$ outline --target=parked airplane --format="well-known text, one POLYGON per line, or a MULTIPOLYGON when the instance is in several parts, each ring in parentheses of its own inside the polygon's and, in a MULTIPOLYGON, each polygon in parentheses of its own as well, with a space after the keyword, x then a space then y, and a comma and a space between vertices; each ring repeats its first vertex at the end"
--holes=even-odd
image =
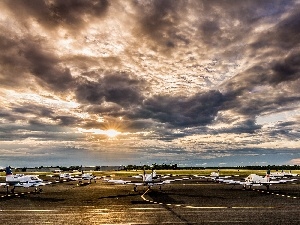
POLYGON ((195 178, 206 179, 208 180, 220 182, 221 181, 224 179, 227 179, 233 176, 237 176, 238 175, 226 176, 220 176, 219 170, 218 168, 218 172, 211 172, 209 176, 205 176, 201 175, 202 176, 197 175, 193 175, 195 178))
POLYGON ((245 181, 227 180, 222 179, 222 180, 219 181, 228 184, 239 185, 243 185, 244 188, 255 186, 262 186, 262 185, 267 187, 268 190, 270 186, 270 185, 277 184, 284 184, 288 182, 292 182, 298 179, 282 180, 271 180, 270 177, 270 171, 268 171, 265 177, 255 174, 251 174, 245 178, 245 181))
POLYGON ((91 183, 91 182, 93 179, 95 183, 96 181, 96 176, 95 176, 91 173, 84 173, 83 170, 81 176, 77 178, 79 182, 79 184, 81 184, 86 180, 89 182, 87 183, 91 183))
MULTIPOLYGON (((91 182, 91 180, 95 180, 96 178, 93 174, 89 173, 83 173, 83 171, 82 170, 82 174, 78 175, 73 175, 69 173, 61 173, 57 175, 59 178, 60 179, 55 182, 64 182, 73 181, 77 181, 80 183, 78 184, 83 183, 84 180, 88 180, 90 184, 91 182)), ((54 175, 47 175, 53 177, 54 175)))
POLYGON ((219 176, 219 169, 218 172, 211 172, 210 177, 213 177, 218 178, 219 176))
MULTIPOLYGON (((6 186, 7 188, 7 194, 8 192, 9 186, 13 186, 11 192, 14 193, 15 187, 24 187, 26 188, 33 187, 37 188, 34 190, 38 191, 37 187, 46 185, 52 183, 50 182, 44 183, 42 179, 38 178, 38 176, 33 175, 29 175, 19 174, 13 175, 13 174, 10 167, 6 167, 6 183, 0 183, 0 186, 6 186)), ((41 189, 38 190, 41 191, 41 189)))
POLYGON ((283 169, 281 172, 275 171, 277 172, 270 172, 270 177, 273 178, 289 177, 295 177, 299 175, 294 173, 293 172, 292 174, 290 170, 288 173, 283 171, 283 169))
POLYGON ((156 172, 154 169, 150 174, 146 174, 145 170, 144 169, 144 174, 141 176, 133 176, 136 178, 142 178, 142 182, 130 181, 122 180, 104 179, 108 182, 118 184, 128 184, 135 185, 134 187, 134 191, 137 191, 137 187, 140 186, 148 186, 148 188, 149 188, 155 185, 159 185, 160 190, 161 188, 161 186, 165 184, 169 184, 173 181, 176 181, 174 180, 164 180, 158 179, 157 174, 156 176, 156 172))
POLYGON ((75 178, 73 178, 75 177, 68 173, 60 173, 59 176, 59 180, 62 181, 74 181, 78 179, 75 178))

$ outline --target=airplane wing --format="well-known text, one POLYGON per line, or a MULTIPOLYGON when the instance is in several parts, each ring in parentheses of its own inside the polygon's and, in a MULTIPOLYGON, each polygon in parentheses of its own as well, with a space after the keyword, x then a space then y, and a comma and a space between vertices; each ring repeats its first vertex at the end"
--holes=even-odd
POLYGON ((295 180, 279 180, 275 181, 263 182, 254 182, 256 183, 264 185, 279 184, 286 184, 286 183, 294 181, 295 180))
POLYGON ((164 180, 160 180, 144 181, 145 182, 137 181, 125 180, 117 179, 119 180, 111 179, 105 179, 103 180, 109 183, 120 184, 135 185, 135 186, 152 185, 157 185, 170 184, 172 182, 182 180, 184 179, 164 180))
POLYGON ((286 183, 295 181, 298 179, 293 179, 289 180, 280 180, 272 181, 274 180, 264 182, 262 181, 257 182, 253 181, 245 181, 229 180, 224 180, 220 181, 220 182, 231 185, 238 185, 255 186, 259 186, 263 185, 267 186, 275 184, 286 184, 286 183))
POLYGON ((109 182, 107 183, 121 184, 126 184, 131 183, 131 181, 119 180, 109 179, 105 179, 105 181, 109 182))

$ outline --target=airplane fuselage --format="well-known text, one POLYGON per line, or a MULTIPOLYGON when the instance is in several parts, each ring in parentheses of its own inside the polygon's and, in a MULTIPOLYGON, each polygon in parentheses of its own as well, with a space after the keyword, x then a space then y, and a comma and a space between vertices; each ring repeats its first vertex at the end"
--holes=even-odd
POLYGON ((7 175, 6 178, 6 183, 11 186, 20 186, 27 187, 38 186, 42 184, 43 180, 40 179, 36 176, 28 175, 24 175, 19 174, 15 175, 7 175))

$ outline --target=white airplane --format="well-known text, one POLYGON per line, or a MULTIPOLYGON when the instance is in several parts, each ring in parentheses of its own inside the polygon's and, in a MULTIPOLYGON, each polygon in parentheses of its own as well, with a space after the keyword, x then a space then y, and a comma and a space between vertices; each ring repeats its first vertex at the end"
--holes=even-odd
MULTIPOLYGON (((220 176, 219 170, 218 168, 218 172, 213 172, 215 171, 211 172, 212 173, 208 176, 206 176, 192 175, 196 178, 205 179, 213 181, 220 182, 225 179, 227 179, 233 176, 220 176)), ((234 176, 236 176, 235 174, 234 176)))
POLYGON ((218 172, 211 172, 210 177, 213 177, 218 178, 219 176, 219 169, 218 172))
POLYGON ((59 176, 59 180, 62 181, 60 180, 65 181, 73 181, 78 180, 71 175, 72 174, 66 173, 60 173, 59 176))
MULTIPOLYGON (((7 194, 9 186, 13 186, 11 192, 14 193, 15 187, 24 187, 26 188, 33 187, 37 188, 34 190, 38 191, 37 187, 42 186, 49 184, 51 184, 51 182, 44 183, 42 179, 38 178, 38 176, 34 175, 29 175, 19 174, 13 175, 13 174, 10 167, 6 167, 6 182, 4 183, 0 183, 0 186, 6 186, 7 188, 7 194)), ((38 190, 41 191, 41 189, 38 190)))
POLYGON ((223 182, 227 184, 239 185, 243 185, 244 188, 255 186, 266 186, 268 190, 270 186, 270 185, 277 184, 284 184, 288 182, 292 182, 298 179, 282 180, 271 180, 270 177, 270 173, 268 172, 265 177, 255 174, 251 174, 245 178, 245 181, 226 180, 220 180, 220 182, 223 182))
MULTIPOLYGON (((81 175, 73 175, 69 173, 62 173, 58 174, 59 180, 55 181, 58 182, 62 182, 75 181, 79 181, 79 185, 81 182, 82 184, 84 180, 89 180, 89 183, 91 183, 91 180, 95 180, 96 178, 93 174, 89 173, 85 173, 82 171, 81 175)), ((54 175, 47 175, 52 177, 56 175, 54 175)))
POLYGON ((289 177, 295 177, 299 175, 294 173, 293 172, 292 174, 290 170, 288 173, 283 171, 283 169, 281 172, 275 171, 277 172, 270 172, 270 177, 273 178, 289 177))
POLYGON ((93 179, 95 183, 96 181, 96 176, 95 176, 91 173, 84 173, 82 170, 82 173, 80 177, 78 178, 77 178, 79 182, 79 184, 81 184, 86 180, 89 182, 87 183, 91 183, 91 182, 93 179))
POLYGON ((104 179, 108 182, 118 184, 128 184, 135 185, 134 187, 134 191, 137 191, 137 186, 147 186, 149 189, 151 186, 158 185, 161 190, 161 186, 165 184, 169 184, 173 181, 176 181, 174 180, 163 180, 157 179, 156 172, 155 170, 152 170, 152 173, 148 174, 145 173, 145 169, 144 171, 144 174, 140 176, 134 176, 132 177, 138 178, 142 178, 142 182, 131 181, 127 180, 122 180, 104 179))

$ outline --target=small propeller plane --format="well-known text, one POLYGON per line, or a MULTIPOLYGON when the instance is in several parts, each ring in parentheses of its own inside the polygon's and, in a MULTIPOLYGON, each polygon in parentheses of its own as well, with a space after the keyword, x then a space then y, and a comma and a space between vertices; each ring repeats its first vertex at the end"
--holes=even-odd
POLYGON ((95 176, 91 173, 84 173, 83 170, 81 176, 76 179, 79 181, 79 184, 83 184, 84 181, 88 181, 88 183, 92 183, 91 182, 93 179, 95 183, 96 181, 96 176, 95 176))
POLYGON ((136 193, 138 185, 139 186, 146 186, 149 188, 155 185, 159 185, 159 189, 161 189, 161 186, 165 184, 169 184, 173 181, 176 181, 174 180, 164 180, 158 179, 157 174, 156 176, 156 172, 154 169, 150 174, 146 174, 145 170, 144 169, 144 174, 140 176, 132 176, 135 178, 142 178, 142 182, 133 181, 125 180, 119 180, 109 179, 105 181, 116 184, 129 184, 134 185, 134 190, 136 193))
MULTIPOLYGON (((233 176, 220 176, 220 173, 219 168, 217 172, 212 171, 214 172, 211 172, 209 176, 205 176, 193 175, 195 178, 206 179, 209 181, 209 180, 212 181, 221 182, 225 179, 227 179, 233 176)), ((235 174, 234 176, 236 176, 235 174)))
POLYGON ((0 186, 6 186, 7 190, 7 194, 9 191, 9 186, 12 186, 11 192, 14 193, 15 189, 15 187, 23 187, 27 188, 31 187, 35 187, 35 191, 41 191, 41 189, 37 189, 37 187, 47 185, 52 183, 50 182, 44 183, 42 179, 38 178, 38 176, 34 175, 30 175, 18 174, 14 175, 10 167, 6 167, 6 182, 4 183, 0 183, 0 186))
POLYGON ((83 184, 84 181, 88 181, 88 183, 92 183, 91 182, 93 179, 95 183, 97 178, 96 176, 95 176, 91 173, 85 173, 83 169, 82 164, 79 171, 81 171, 81 175, 80 176, 76 176, 76 178, 79 182, 79 184, 83 184))
POLYGON ((275 178, 290 177, 296 177, 299 175, 294 173, 293 174, 290 170, 288 173, 283 171, 283 169, 280 173, 279 171, 274 172, 270 172, 270 176, 271 178, 275 178))
POLYGON ((74 181, 78 179, 73 178, 75 177, 68 173, 60 173, 59 176, 59 180, 62 181, 74 181))
POLYGON ((243 185, 244 188, 255 186, 266 186, 267 189, 269 189, 270 185, 277 184, 285 184, 288 182, 293 182, 297 180, 298 179, 285 179, 275 180, 271 180, 270 175, 270 170, 268 170, 266 176, 263 176, 265 177, 255 174, 251 174, 245 178, 245 181, 227 180, 221 180, 218 182, 222 182, 228 184, 239 185, 243 185))

